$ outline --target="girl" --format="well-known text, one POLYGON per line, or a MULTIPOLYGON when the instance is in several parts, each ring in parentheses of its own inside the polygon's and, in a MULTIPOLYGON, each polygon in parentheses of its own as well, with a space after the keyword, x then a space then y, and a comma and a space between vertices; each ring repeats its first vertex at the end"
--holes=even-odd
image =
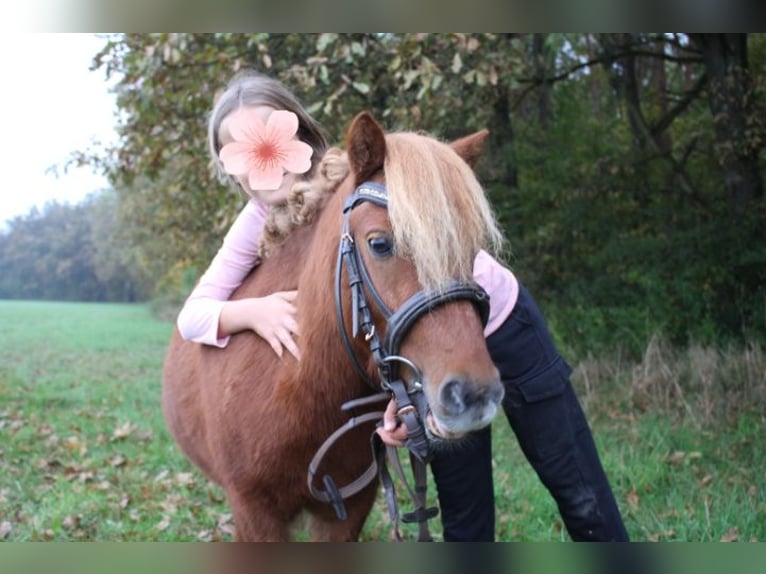
POLYGON ((225 348, 231 334, 251 329, 268 342, 278 356, 282 357, 284 348, 299 359, 299 351, 294 338, 298 333, 294 307, 295 291, 277 292, 265 297, 228 301, 229 297, 260 259, 259 246, 269 208, 284 205, 293 184, 312 175, 327 149, 327 144, 318 126, 297 100, 280 82, 261 75, 245 73, 234 78, 218 100, 210 115, 208 127, 208 147, 219 176, 237 184, 247 195, 248 201, 226 235, 220 249, 186 301, 177 319, 178 330, 184 339, 225 348), (249 145, 260 137, 262 162, 277 171, 260 170, 247 163, 249 145))
MULTIPOLYGON (((327 144, 317 125, 293 95, 280 82, 258 74, 248 73, 235 77, 218 100, 209 118, 208 148, 220 174, 237 183, 249 200, 223 240, 223 244, 183 307, 176 322, 183 338, 209 345, 226 346, 232 334, 250 329, 265 339, 280 358, 285 349, 298 359, 295 291, 279 292, 265 297, 230 301, 229 297, 260 259, 259 245, 268 213, 284 205, 292 186, 309 178, 327 153, 327 144)), ((570 368, 557 352, 534 300, 513 274, 485 252, 480 252, 474 264, 474 277, 491 295, 491 315, 485 331, 488 346, 506 387, 504 409, 526 456, 557 502, 568 531, 574 540, 628 540, 620 515, 598 456, 585 418, 569 381, 570 368)), ((440 502, 445 540, 494 541, 494 506, 489 428, 473 437, 469 447, 438 454, 431 464, 440 502)), ((397 424, 393 401, 387 410, 384 426, 378 432, 386 443, 399 445, 406 436, 406 427, 397 424)))
MULTIPOLYGON (((505 389, 503 409, 526 457, 555 500, 569 534, 574 541, 629 541, 628 536, 593 440, 587 421, 569 379, 571 368, 557 351, 542 315, 531 295, 509 270, 481 251, 474 264, 474 278, 490 294, 490 317, 485 330, 489 352, 500 373, 505 389)), ((495 517, 491 462, 492 457, 490 428, 486 428, 467 438, 466 447, 437 451, 431 463, 441 510, 444 541, 493 541, 495 517)), ((407 437, 407 428, 396 419, 396 405, 392 400, 386 409, 384 424, 377 432, 388 445, 401 446, 407 437)))

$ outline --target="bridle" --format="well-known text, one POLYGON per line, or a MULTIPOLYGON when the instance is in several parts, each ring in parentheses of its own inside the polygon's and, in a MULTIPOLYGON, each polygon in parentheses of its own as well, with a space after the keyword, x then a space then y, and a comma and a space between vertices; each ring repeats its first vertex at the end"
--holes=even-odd
MULTIPOLYGON (((372 181, 366 181, 358 186, 346 200, 343 209, 343 223, 336 266, 334 293, 336 315, 343 345, 357 374, 375 391, 374 395, 346 403, 342 410, 348 410, 364 404, 395 398, 398 408, 397 415, 407 427, 409 437, 406 444, 414 464, 424 467, 430 460, 432 455, 425 425, 429 407, 424 394, 421 371, 415 363, 400 354, 400 347, 413 325, 423 316, 441 305, 460 300, 467 300, 474 304, 484 326, 489 317, 489 297, 485 290, 473 281, 453 281, 440 290, 432 292, 421 290, 410 297, 396 310, 390 309, 374 285, 350 228, 351 212, 365 201, 387 210, 388 196, 385 185, 372 181), (360 363, 352 343, 362 332, 377 369, 379 384, 374 380, 360 363), (346 330, 342 299, 344 266, 346 270, 351 298, 351 336, 346 330), (375 327, 370 301, 386 320, 385 334, 382 339, 375 327), (410 374, 410 383, 406 384, 400 366, 405 366, 410 374)), ((373 445, 376 460, 357 480, 343 488, 336 488, 329 475, 322 478, 327 491, 318 491, 312 484, 320 460, 324 453, 340 435, 361 423, 381 419, 383 413, 377 412, 353 418, 328 439, 314 458, 309 469, 309 488, 315 498, 333 503, 340 517, 344 512, 341 500, 356 493, 373 479, 377 470, 385 483, 387 472, 379 459, 380 445, 373 445)), ((421 507, 419 515, 436 513, 421 507)), ((422 516, 417 521, 421 522, 432 516, 422 516)), ((373 443, 380 438, 373 432, 373 443)), ((389 500, 389 513, 393 503, 389 500)))
POLYGON ((378 182, 368 181, 358 186, 344 204, 344 218, 336 269, 335 304, 341 337, 345 348, 357 373, 373 389, 393 392, 399 408, 398 414, 407 425, 410 436, 406 447, 425 463, 430 459, 430 450, 423 423, 429 410, 422 389, 422 378, 420 370, 412 361, 400 355, 401 344, 412 327, 421 317, 438 306, 458 300, 468 300, 475 304, 484 326, 487 322, 489 311, 489 295, 475 282, 452 282, 440 291, 431 293, 420 290, 409 298, 394 312, 389 308, 375 287, 350 231, 350 216, 354 208, 367 201, 386 210, 388 203, 386 186, 378 182), (352 337, 356 338, 361 330, 368 344, 380 378, 379 388, 360 364, 345 327, 342 303, 342 269, 345 264, 351 295, 352 337), (385 336, 382 341, 374 325, 367 294, 387 322, 385 336), (408 366, 412 376, 412 382, 408 387, 397 373, 396 365, 408 366))

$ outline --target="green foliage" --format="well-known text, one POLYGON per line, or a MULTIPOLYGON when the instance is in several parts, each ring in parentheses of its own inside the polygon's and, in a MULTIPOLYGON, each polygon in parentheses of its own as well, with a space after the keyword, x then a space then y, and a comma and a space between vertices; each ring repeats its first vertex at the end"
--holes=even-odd
MULTIPOLYGON (((490 187, 490 192, 514 246, 514 268, 545 304, 560 340, 579 354, 620 345, 638 353, 651 335, 659 330, 681 345, 691 340, 706 342, 748 336, 766 337, 762 288, 764 281, 764 199, 754 195, 745 214, 738 214, 723 181, 728 177, 716 159, 718 145, 705 101, 693 101, 662 133, 662 142, 673 144, 660 154, 639 147, 619 97, 603 100, 607 75, 594 75, 555 85, 552 123, 545 129, 535 117, 522 117, 516 124, 513 154, 520 171, 517 188, 490 187)), ((657 92, 648 87, 642 94, 646 117, 662 118, 657 92)))
POLYGON ((115 214, 105 203, 108 196, 104 195, 94 195, 76 206, 51 202, 40 212, 34 209, 26 216, 18 216, 10 222, 8 231, 0 234, 0 298, 15 299, 47 299, 93 301, 116 300, 130 301, 141 298, 145 284, 132 270, 129 260, 130 246, 108 245, 113 239, 109 225, 115 214))
POLYGON ((342 141, 344 128, 358 110, 369 109, 390 129, 422 129, 448 140, 485 127, 490 129, 489 147, 478 169, 512 246, 510 264, 548 310, 561 340, 581 349, 617 343, 638 348, 658 329, 677 342, 766 336, 766 312, 762 289, 764 282, 764 199, 761 180, 764 158, 765 36, 712 35, 658 34, 333 34, 226 34, 113 34, 93 62, 113 80, 120 110, 120 147, 77 158, 102 168, 114 182, 120 237, 135 253, 132 268, 158 288, 159 307, 173 306, 180 293, 177 267, 203 270, 241 206, 240 197, 213 180, 205 147, 205 121, 218 90, 242 67, 254 68, 284 80, 310 108, 334 143, 342 141), (738 122, 720 122, 728 114, 738 122))
POLYGON ((179 262, 164 275, 156 285, 155 294, 150 303, 150 308, 154 316, 169 321, 174 321, 185 300, 193 288, 199 276, 199 271, 196 267, 185 262, 179 262))

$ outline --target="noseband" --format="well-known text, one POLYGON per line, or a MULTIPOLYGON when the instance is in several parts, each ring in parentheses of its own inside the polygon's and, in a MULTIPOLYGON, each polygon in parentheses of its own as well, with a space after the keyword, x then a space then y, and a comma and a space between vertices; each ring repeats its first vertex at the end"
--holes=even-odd
POLYGON ((440 305, 460 300, 467 300, 474 304, 484 326, 489 317, 489 296, 481 286, 471 281, 454 281, 438 292, 428 293, 422 290, 411 296, 395 312, 389 308, 375 287, 350 231, 350 216, 354 208, 367 201, 386 210, 388 203, 386 185, 368 180, 358 186, 344 204, 344 218, 336 269, 335 305, 342 341, 356 371, 373 389, 391 392, 397 400, 398 415, 407 426, 409 437, 406 446, 417 457, 426 463, 430 458, 430 449, 424 425, 429 410, 423 392, 421 371, 412 361, 400 355, 400 347, 413 325, 424 315, 440 305), (360 331, 364 334, 381 379, 379 388, 360 364, 352 345, 351 338, 356 338, 360 331), (342 302, 342 269, 345 264, 351 293, 352 333, 350 338, 345 327, 342 302), (378 311, 386 318, 385 336, 381 341, 374 324, 368 294, 378 311), (401 364, 407 367, 411 375, 411 382, 408 386, 396 367, 401 364))

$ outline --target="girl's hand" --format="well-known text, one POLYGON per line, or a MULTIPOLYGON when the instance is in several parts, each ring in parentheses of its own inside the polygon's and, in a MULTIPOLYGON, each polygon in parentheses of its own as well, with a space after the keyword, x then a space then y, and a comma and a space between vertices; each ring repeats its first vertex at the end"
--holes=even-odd
POLYGON ((284 355, 282 350, 287 349, 296 359, 300 360, 300 351, 293 337, 299 334, 294 302, 298 292, 294 290, 274 293, 265 297, 244 299, 226 302, 223 307, 219 319, 219 336, 224 336, 248 329, 254 331, 266 341, 280 358, 284 355))
POLYGON ((277 292, 265 297, 254 299, 252 321, 252 329, 264 339, 272 348, 277 355, 281 358, 283 354, 283 348, 287 349, 296 359, 300 360, 300 352, 293 336, 298 334, 298 325, 296 317, 296 308, 294 303, 298 290, 292 291, 277 292))
POLYGON ((396 415, 398 409, 396 401, 392 398, 389 402, 386 408, 383 419, 383 426, 376 429, 376 433, 380 436, 384 443, 391 446, 399 447, 404 446, 404 442, 408 437, 408 432, 407 428, 396 415))

